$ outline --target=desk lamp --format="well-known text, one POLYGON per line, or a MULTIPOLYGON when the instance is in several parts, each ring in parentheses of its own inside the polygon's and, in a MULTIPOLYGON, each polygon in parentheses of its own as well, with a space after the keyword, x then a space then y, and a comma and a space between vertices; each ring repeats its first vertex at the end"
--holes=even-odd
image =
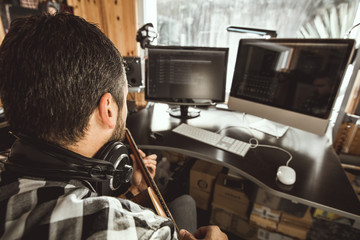
POLYGON ((234 26, 229 26, 228 28, 227 26, 227 31, 232 32, 243 33, 247 33, 256 34, 262 36, 263 36, 266 38, 276 38, 277 36, 277 35, 276 31, 272 30, 261 29, 253 28, 249 28, 234 26))

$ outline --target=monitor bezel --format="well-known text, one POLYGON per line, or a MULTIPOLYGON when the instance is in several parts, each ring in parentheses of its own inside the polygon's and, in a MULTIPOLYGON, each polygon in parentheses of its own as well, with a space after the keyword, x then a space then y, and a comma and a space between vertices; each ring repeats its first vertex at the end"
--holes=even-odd
POLYGON ((218 103, 224 103, 226 100, 226 84, 228 63, 229 53, 229 48, 221 47, 212 47, 190 46, 175 46, 173 45, 169 46, 159 45, 154 46, 150 46, 146 49, 145 70, 145 100, 153 102, 165 103, 170 105, 189 106, 208 106, 215 105, 218 103), (148 55, 149 57, 149 50, 151 51, 152 49, 169 50, 179 50, 192 51, 196 50, 207 51, 220 51, 225 53, 224 73, 222 80, 222 87, 218 90, 222 92, 221 99, 215 99, 193 98, 163 98, 151 96, 148 94, 149 66, 148 55))

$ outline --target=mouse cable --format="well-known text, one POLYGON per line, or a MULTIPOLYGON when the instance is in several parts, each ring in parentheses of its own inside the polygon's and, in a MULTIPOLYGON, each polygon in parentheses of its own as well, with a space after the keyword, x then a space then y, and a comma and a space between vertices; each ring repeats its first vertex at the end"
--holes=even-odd
POLYGON ((288 154, 289 156, 289 158, 286 163, 286 166, 288 166, 293 157, 291 153, 288 151, 282 148, 275 146, 269 145, 259 144, 259 142, 256 138, 252 138, 249 140, 250 146, 250 148, 254 149, 258 147, 263 147, 277 149, 282 151, 288 154))

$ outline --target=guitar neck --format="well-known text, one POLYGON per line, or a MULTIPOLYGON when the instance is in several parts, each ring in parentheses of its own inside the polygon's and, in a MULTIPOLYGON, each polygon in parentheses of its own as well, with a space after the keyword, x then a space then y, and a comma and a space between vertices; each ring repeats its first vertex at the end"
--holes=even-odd
POLYGON ((156 205, 161 205, 162 209, 160 209, 156 207, 157 214, 161 216, 163 212, 166 214, 166 217, 170 218, 174 224, 175 228, 179 234, 179 229, 174 220, 169 209, 168 208, 164 199, 163 198, 161 193, 157 186, 156 182, 155 181, 151 176, 151 175, 142 158, 140 155, 139 150, 129 130, 127 128, 125 136, 130 146, 131 150, 134 155, 136 162, 138 165, 147 184, 153 191, 155 195, 155 196, 150 195, 151 200, 156 203, 153 204, 156 205))

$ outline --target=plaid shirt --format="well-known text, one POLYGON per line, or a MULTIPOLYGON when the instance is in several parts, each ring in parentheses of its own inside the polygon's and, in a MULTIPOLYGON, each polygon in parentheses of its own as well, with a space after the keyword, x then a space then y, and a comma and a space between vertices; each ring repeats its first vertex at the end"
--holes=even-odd
POLYGON ((121 239, 177 239, 177 235, 173 225, 170 220, 158 216, 152 211, 127 200, 104 196, 98 196, 81 182, 73 180, 68 182, 36 180, 32 179, 21 178, 16 181, 0 187, 0 239, 121 239))

